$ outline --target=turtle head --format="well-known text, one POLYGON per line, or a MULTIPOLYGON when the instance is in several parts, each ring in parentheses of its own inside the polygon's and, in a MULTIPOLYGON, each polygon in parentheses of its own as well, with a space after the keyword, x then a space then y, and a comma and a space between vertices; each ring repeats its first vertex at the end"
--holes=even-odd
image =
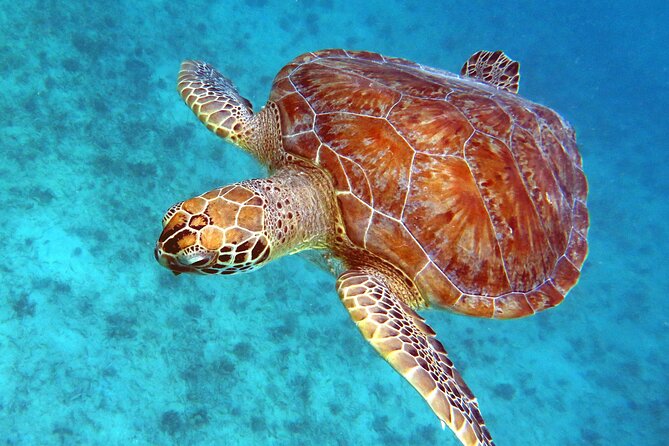
POLYGON ((265 201, 249 184, 238 183, 225 187, 216 189, 172 206, 163 217, 163 229, 155 248, 155 256, 158 262, 175 273, 190 272, 205 274, 231 274, 256 269, 268 261, 271 253, 269 239, 266 233, 264 213, 265 201))

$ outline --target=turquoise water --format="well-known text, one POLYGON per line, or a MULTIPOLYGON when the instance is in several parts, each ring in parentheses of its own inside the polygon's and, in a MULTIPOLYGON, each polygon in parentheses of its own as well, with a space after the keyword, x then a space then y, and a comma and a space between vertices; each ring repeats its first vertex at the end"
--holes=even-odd
POLYGON ((664 445, 669 434, 668 331, 666 300, 669 289, 668 240, 667 53, 669 13, 664 2, 520 2, 508 10, 494 2, 439 2, 431 7, 391 0, 364 2, 316 1, 122 2, 0 2, 1 87, 0 164, 2 259, 0 271, 0 445, 287 445, 458 444, 409 385, 372 351, 354 327, 334 290, 335 279, 299 257, 284 258, 255 273, 231 277, 173 276, 155 262, 152 251, 163 213, 172 203, 233 181, 264 175, 252 159, 217 139, 199 124, 175 92, 175 76, 182 58, 206 59, 231 78, 258 109, 266 100, 274 73, 301 52, 330 47, 373 50, 456 72, 470 54, 480 49, 502 49, 522 64, 521 94, 559 110, 575 126, 590 184, 591 250, 580 283, 560 307, 528 319, 503 322, 468 318, 441 312, 424 312, 477 396, 497 445, 664 445))

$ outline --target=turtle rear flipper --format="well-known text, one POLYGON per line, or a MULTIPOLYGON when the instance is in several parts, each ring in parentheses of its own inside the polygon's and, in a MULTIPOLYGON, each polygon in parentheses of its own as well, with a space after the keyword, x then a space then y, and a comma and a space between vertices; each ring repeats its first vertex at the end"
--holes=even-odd
POLYGON ((485 425, 476 399, 448 357, 445 349, 436 338, 433 330, 400 297, 407 292, 398 281, 394 281, 377 271, 362 268, 350 270, 340 276, 337 285, 340 298, 364 337, 386 361, 390 363, 424 398, 441 421, 448 426, 465 446, 494 446, 491 436, 485 425))
POLYGON ((466 61, 461 70, 461 75, 471 77, 480 80, 503 90, 513 93, 518 93, 520 76, 519 71, 520 67, 519 62, 513 60, 507 57, 505 53, 501 51, 489 52, 491 51, 479 51, 474 54, 466 61))

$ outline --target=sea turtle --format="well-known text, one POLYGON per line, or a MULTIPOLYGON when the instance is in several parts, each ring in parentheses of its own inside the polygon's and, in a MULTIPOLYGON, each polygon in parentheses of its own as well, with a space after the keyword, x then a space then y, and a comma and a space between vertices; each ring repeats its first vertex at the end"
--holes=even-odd
POLYGON ((475 53, 457 75, 398 58, 367 52, 335 49, 303 54, 288 64, 276 75, 267 105, 255 115, 250 102, 239 94, 233 84, 210 65, 196 61, 183 61, 178 78, 178 92, 197 116, 214 133, 252 154, 269 169, 270 178, 248 180, 219 188, 171 206, 163 218, 163 229, 154 252, 158 261, 175 273, 230 274, 257 269, 271 260, 307 249, 319 250, 323 264, 338 276, 336 286, 340 299, 366 340, 423 396, 441 422, 449 426, 464 445, 493 445, 476 399, 454 367, 441 343, 416 310, 432 307, 472 316, 505 319, 526 316, 559 304, 578 279, 587 250, 588 213, 586 206, 587 185, 572 128, 555 112, 517 96, 519 65, 500 51, 475 53))

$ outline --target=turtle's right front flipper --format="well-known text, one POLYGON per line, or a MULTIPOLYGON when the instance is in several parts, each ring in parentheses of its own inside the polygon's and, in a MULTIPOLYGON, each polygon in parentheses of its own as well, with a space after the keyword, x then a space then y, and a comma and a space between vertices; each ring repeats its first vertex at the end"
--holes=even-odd
POLYGON ((463 444, 467 446, 490 446, 494 444, 480 412, 476 399, 453 365, 441 343, 436 339, 434 331, 400 297, 402 290, 393 289, 401 286, 377 271, 365 269, 351 269, 338 278, 337 287, 341 299, 360 331, 367 340, 424 398, 441 421, 449 426, 463 444))

